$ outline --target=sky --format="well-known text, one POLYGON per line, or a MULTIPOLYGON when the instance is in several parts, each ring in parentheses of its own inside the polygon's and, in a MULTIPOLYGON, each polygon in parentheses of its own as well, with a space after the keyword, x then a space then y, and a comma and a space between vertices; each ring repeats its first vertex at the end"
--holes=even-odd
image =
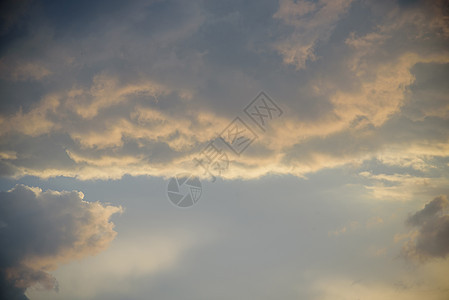
POLYGON ((449 1, 288 0, 212 0, 82 1, 6 0, 0 2, 0 299, 70 299, 306 299, 316 300, 417 299, 446 300, 449 293, 449 95, 449 1))

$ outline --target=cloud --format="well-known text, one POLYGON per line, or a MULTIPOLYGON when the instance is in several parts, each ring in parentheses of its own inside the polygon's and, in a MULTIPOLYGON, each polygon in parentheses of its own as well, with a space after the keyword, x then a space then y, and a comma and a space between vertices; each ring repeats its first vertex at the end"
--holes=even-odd
POLYGON ((48 272, 57 268, 61 264, 77 259, 96 254, 106 249, 116 235, 113 223, 109 220, 112 215, 122 211, 121 207, 106 205, 96 202, 87 202, 82 200, 84 196, 81 192, 73 191, 64 191, 60 192, 49 190, 44 192, 40 189, 23 185, 18 185, 9 191, 0 193, 0 239, 2 246, 0 250, 1 286, 2 299, 26 299, 24 293, 27 288, 38 284, 44 288, 58 290, 56 279, 48 272))
MULTIPOLYGON (((29 20, 36 28, 27 35, 12 38, 1 57, 4 68, 0 68, 4 112, 0 113, 0 175, 15 178, 28 175, 41 177, 68 176, 84 180, 119 178, 126 174, 134 175, 169 176, 194 169, 193 158, 228 125, 261 90, 266 90, 285 111, 281 118, 272 122, 267 132, 257 132, 259 137, 242 156, 231 156, 231 166, 224 178, 255 178, 272 173, 302 176, 328 168, 358 165, 388 153, 388 164, 403 164, 402 157, 423 164, 419 167, 426 172, 432 168, 423 157, 447 156, 444 151, 449 148, 447 89, 443 78, 449 76, 449 55, 445 47, 447 26, 441 2, 431 5, 426 2, 404 8, 396 4, 377 4, 347 1, 281 1, 279 6, 262 2, 256 16, 251 6, 224 7, 216 3, 195 2, 187 8, 181 1, 155 2, 147 5, 139 2, 125 7, 107 7, 112 11, 123 10, 123 18, 105 15, 97 19, 93 11, 82 18, 83 22, 71 19, 85 35, 74 34, 72 27, 60 23, 55 15, 29 20), (24 69, 26 65, 41 66, 50 71, 43 77, 35 76, 37 68, 24 69), (360 14, 374 26, 356 26, 360 14), (10 80, 13 74, 21 74, 18 81, 10 80), (304 69, 306 63, 319 57, 317 61, 304 69), (289 60, 298 70, 282 63, 289 60), (260 26, 259 17, 268 21, 260 26), (167 25, 161 21, 174 20, 167 25), (31 46, 38 50, 30 53, 31 46)), ((250 126, 257 126, 250 120, 246 120, 250 126)))
POLYGON ((449 206, 449 202, 446 196, 442 195, 435 198, 431 201, 427 203, 423 209, 418 211, 407 219, 407 224, 417 229, 411 232, 411 238, 404 246, 403 251, 406 256, 414 259, 418 259, 423 261, 432 258, 445 258, 449 253, 449 214, 446 208, 449 206))
POLYGON ((297 69, 305 68, 307 61, 313 61, 317 59, 314 49, 319 41, 328 39, 342 14, 346 12, 353 0, 345 0, 333 1, 323 0, 315 2, 304 0, 297 1, 289 0, 281 0, 279 9, 274 15, 274 17, 280 19, 286 24, 293 26, 294 30, 293 34, 287 38, 278 42, 275 47, 283 57, 284 63, 295 65, 297 69))
MULTIPOLYGON (((412 199, 414 195, 426 195, 431 194, 436 191, 444 190, 448 184, 445 175, 439 176, 428 177, 409 169, 400 169, 398 173, 392 174, 375 174, 365 171, 359 173, 360 178, 368 180, 367 181, 364 186, 368 193, 375 199, 382 201, 406 201, 412 199)), ((430 162, 425 166, 433 167, 434 162, 430 162)), ((398 169, 399 163, 394 166, 398 169)), ((387 168, 387 165, 381 165, 382 167, 387 168)), ((430 172, 426 172, 423 174, 432 173, 430 172)))
POLYGON ((43 66, 35 63, 28 62, 24 63, 22 62, 15 66, 8 65, 9 61, 1 60, 0 63, 0 73, 3 75, 8 74, 9 77, 5 79, 10 79, 15 81, 24 80, 40 80, 48 76, 51 72, 43 66))
POLYGON ((432 299, 441 300, 445 299, 444 293, 444 289, 434 283, 440 281, 436 274, 427 271, 426 275, 432 278, 435 281, 425 280, 428 285, 423 285, 422 282, 418 283, 410 283, 408 278, 404 276, 407 279, 401 280, 395 280, 393 277, 390 282, 383 282, 356 280, 334 276, 334 278, 321 278, 312 284, 312 288, 319 295, 318 299, 364 299, 368 300, 383 299, 413 300, 428 299, 432 299))

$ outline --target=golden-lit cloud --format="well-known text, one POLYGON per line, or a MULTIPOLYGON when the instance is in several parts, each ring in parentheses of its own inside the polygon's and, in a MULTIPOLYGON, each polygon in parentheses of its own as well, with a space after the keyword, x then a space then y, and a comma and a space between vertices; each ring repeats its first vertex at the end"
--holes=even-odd
MULTIPOLYGON (((319 170, 345 166, 360 166, 371 159, 377 159, 388 166, 404 166, 409 163, 423 171, 433 169, 423 157, 447 156, 449 134, 443 123, 448 117, 447 97, 443 91, 430 95, 432 105, 426 105, 426 100, 413 87, 422 74, 416 71, 417 66, 446 66, 449 62, 449 53, 434 42, 447 35, 447 23, 440 21, 445 18, 436 8, 440 3, 422 10, 381 8, 392 12, 380 17, 382 25, 361 32, 351 31, 341 38, 340 45, 346 51, 332 54, 335 63, 326 75, 305 74, 305 83, 281 97, 272 95, 285 112, 280 119, 270 120, 270 129, 265 132, 257 131, 258 137, 243 155, 237 157, 229 151, 230 169, 220 175, 224 178, 255 178, 268 174, 291 174, 302 177, 319 170), (416 42, 429 40, 429 46, 417 47, 416 42), (397 47, 398 38, 411 47, 397 47), (424 129, 439 133, 430 139, 424 129), (418 29, 410 32, 410 26, 418 29)), ((131 63, 123 73, 113 70, 97 70, 84 80, 48 89, 30 106, 0 114, 0 134, 2 141, 1 170, 4 175, 16 177, 31 175, 46 178, 56 176, 76 177, 80 179, 119 178, 126 174, 137 175, 171 176, 179 172, 195 172, 202 175, 202 170, 195 167, 194 159, 208 142, 216 139, 222 131, 235 117, 243 114, 245 100, 234 101, 218 89, 211 95, 204 76, 210 76, 214 70, 206 66, 208 51, 188 53, 192 65, 186 65, 174 53, 166 54, 154 67, 157 71, 177 65, 183 66, 182 71, 192 75, 178 79, 175 72, 168 74, 155 72, 145 73, 131 63)), ((279 45, 290 45, 280 52, 285 62, 303 70, 307 62, 315 59, 329 61, 327 57, 315 57, 314 45, 327 42, 333 30, 339 31, 336 24, 347 17, 353 1, 298 1, 281 1, 279 8, 272 17, 293 28, 293 33, 282 40, 279 45), (296 52, 288 56, 285 51, 291 48, 296 52), (302 47, 307 47, 306 54, 300 54, 302 47)), ((190 35, 204 19, 203 15, 193 14, 189 31, 180 30, 179 34, 184 37, 190 35)), ((64 70, 51 69, 61 75, 68 70, 80 71, 77 58, 73 56, 72 61, 62 64, 64 70)), ((254 85, 255 81, 242 70, 229 72, 246 84, 254 85)), ((231 93, 233 88, 240 89, 239 80, 227 81, 222 77, 216 84, 226 83, 231 93)), ((59 45, 58 60, 74 54, 59 45)), ((54 43, 49 33, 41 34, 50 43, 54 43)), ((251 126, 256 126, 249 119, 244 120, 251 126)), ((169 43, 176 43, 177 39, 168 39, 169 43)), ((374 14, 379 13, 369 4, 374 14)))

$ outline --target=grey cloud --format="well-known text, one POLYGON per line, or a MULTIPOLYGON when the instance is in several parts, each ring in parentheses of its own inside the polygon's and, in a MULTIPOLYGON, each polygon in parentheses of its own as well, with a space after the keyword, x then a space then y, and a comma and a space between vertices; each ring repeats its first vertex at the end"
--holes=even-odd
POLYGON ((0 36, 4 36, 8 34, 19 21, 23 15, 28 10, 29 6, 32 1, 28 0, 18 1, 10 1, 2 1, 0 5, 0 36))
POLYGON ((424 260, 431 258, 445 258, 449 253, 449 215, 446 208, 449 206, 449 202, 446 196, 444 195, 434 198, 431 202, 427 203, 423 209, 410 216, 407 221, 408 224, 417 228, 413 234, 411 240, 406 243, 403 250, 406 255, 413 258, 424 260))
POLYGON ((439 213, 444 210, 444 208, 448 206, 449 202, 445 196, 439 196, 432 200, 431 202, 427 203, 423 209, 417 212, 413 215, 407 220, 408 224, 412 225, 413 226, 418 226, 422 225, 433 218, 439 213))
POLYGON ((1 292, 0 299, 26 299, 23 293, 28 287, 38 284, 47 289, 57 289, 57 280, 47 271, 54 270, 60 264, 76 259, 95 254, 105 249, 116 234, 109 219, 113 214, 121 211, 120 207, 104 205, 97 202, 90 203, 83 201, 83 194, 75 191, 69 192, 65 191, 59 192, 49 190, 44 192, 39 189, 22 185, 18 185, 8 192, 0 192, 0 220, 3 225, 0 229, 0 241, 2 245, 0 252, 0 263, 1 275, 0 280, 1 292))
POLYGON ((317 45, 320 41, 326 41, 332 33, 336 25, 351 5, 352 0, 334 1, 320 1, 316 2, 299 0, 300 1, 281 0, 279 9, 274 16, 282 21, 286 24, 293 26, 294 30, 292 34, 285 39, 279 41, 275 47, 283 57, 284 63, 295 65, 297 69, 301 69, 306 68, 306 62, 318 60, 315 52, 317 45))

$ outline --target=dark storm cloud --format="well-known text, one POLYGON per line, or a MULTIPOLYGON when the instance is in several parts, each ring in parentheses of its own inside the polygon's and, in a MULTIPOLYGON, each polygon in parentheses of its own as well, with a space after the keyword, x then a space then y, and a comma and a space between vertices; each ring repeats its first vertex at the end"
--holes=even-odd
POLYGON ((84 202, 82 193, 74 191, 70 192, 58 192, 50 190, 43 192, 39 189, 22 185, 18 185, 8 192, 0 192, 0 241, 2 246, 0 250, 0 275, 1 299, 26 299, 24 292, 28 287, 38 284, 47 289, 57 289, 57 281, 47 272, 56 268, 59 264, 68 262, 72 260, 95 254, 105 249, 116 234, 109 219, 113 214, 121 211, 121 207, 107 206, 97 203, 84 202))

